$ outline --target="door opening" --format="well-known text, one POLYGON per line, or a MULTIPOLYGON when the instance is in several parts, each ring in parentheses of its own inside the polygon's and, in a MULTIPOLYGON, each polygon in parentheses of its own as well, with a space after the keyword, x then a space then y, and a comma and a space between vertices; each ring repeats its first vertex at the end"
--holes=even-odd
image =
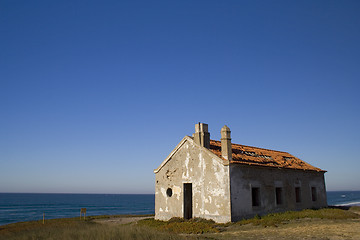
POLYGON ((188 219, 192 218, 192 183, 184 183, 184 188, 183 186, 184 192, 184 219, 188 219))

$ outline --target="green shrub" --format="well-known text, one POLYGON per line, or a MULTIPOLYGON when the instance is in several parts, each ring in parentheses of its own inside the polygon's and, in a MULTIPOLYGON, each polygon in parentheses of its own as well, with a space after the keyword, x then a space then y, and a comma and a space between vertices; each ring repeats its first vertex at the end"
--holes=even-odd
POLYGON ((331 219, 335 220, 336 219, 347 219, 360 218, 360 216, 350 211, 343 210, 339 209, 325 208, 324 209, 314 210, 310 209, 306 209, 301 211, 289 211, 281 213, 274 213, 266 215, 261 217, 257 216, 251 219, 246 219, 238 222, 237 224, 243 225, 248 224, 268 226, 275 226, 278 224, 284 223, 293 220, 305 218, 331 219))
POLYGON ((175 233, 193 234, 212 233, 219 232, 214 221, 198 218, 191 219, 189 220, 185 220, 181 218, 173 218, 168 221, 163 221, 151 219, 146 219, 138 221, 138 225, 142 226, 146 226, 150 227, 155 228, 161 231, 165 231, 175 233))
POLYGON ((167 221, 170 223, 177 222, 177 223, 181 222, 185 222, 186 220, 184 218, 174 217, 169 220, 167 221))
POLYGON ((187 221, 192 222, 203 223, 210 224, 215 224, 215 221, 210 219, 198 218, 192 218, 187 221))

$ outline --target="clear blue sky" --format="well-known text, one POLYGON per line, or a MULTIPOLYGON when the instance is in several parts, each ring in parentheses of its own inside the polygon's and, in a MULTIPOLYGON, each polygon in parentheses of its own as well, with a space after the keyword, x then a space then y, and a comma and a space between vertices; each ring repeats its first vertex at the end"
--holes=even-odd
POLYGON ((286 151, 326 171, 327 190, 360 190, 360 1, 189 1, 39 1, 1 0, 0 8, 0 192, 140 193, 154 193, 154 170, 185 135, 191 135, 197 122, 208 123, 212 139, 220 139, 220 129, 225 123, 231 128, 233 142, 248 145, 286 151))

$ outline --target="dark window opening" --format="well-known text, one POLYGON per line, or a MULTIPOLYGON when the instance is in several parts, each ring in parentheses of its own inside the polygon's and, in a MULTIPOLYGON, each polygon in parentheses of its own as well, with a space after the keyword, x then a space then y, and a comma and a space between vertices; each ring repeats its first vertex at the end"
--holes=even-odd
POLYGON ((278 187, 275 189, 276 197, 276 204, 279 205, 283 204, 283 197, 282 188, 278 187))
POLYGON ((301 191, 300 187, 295 187, 295 193, 296 203, 300 203, 301 201, 301 191))
POLYGON ((316 187, 312 187, 311 189, 312 197, 312 201, 317 201, 317 194, 316 187))
POLYGON ((252 206, 260 206, 260 189, 258 188, 252 188, 252 206))
POLYGON ((167 196, 170 197, 171 197, 173 193, 172 194, 172 189, 170 188, 168 188, 166 192, 167 196))

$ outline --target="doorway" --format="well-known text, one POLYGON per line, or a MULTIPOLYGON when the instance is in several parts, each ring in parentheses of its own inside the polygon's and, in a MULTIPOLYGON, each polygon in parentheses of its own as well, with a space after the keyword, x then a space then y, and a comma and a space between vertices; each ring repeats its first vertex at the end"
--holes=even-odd
POLYGON ((184 215, 184 219, 188 219, 192 218, 192 183, 184 183, 184 215))

